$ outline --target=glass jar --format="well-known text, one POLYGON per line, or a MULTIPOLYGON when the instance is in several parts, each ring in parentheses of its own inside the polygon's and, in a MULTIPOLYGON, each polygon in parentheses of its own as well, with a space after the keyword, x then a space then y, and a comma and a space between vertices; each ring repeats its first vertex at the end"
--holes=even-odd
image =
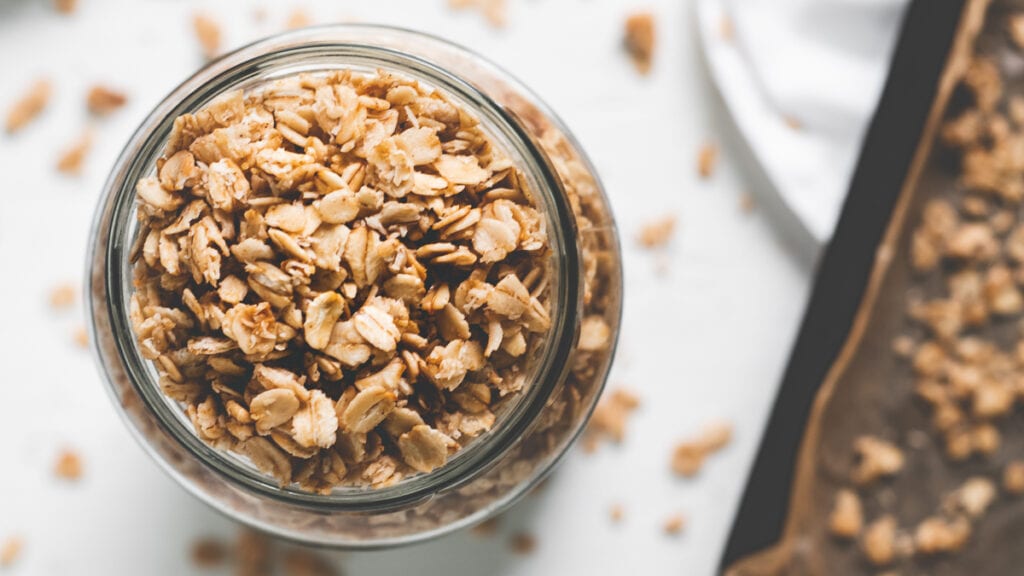
POLYGON ((271 533, 307 543, 352 548, 391 546, 428 539, 481 521, 507 507, 534 486, 551 470, 582 430, 603 388, 616 344, 621 304, 621 265, 617 235, 606 197, 590 164, 563 124, 537 97, 503 71, 469 51, 435 37, 387 27, 340 25, 297 31, 259 41, 209 64, 173 91, 145 120, 126 146, 109 177, 93 222, 88 275, 90 321, 98 360, 119 411, 141 444, 170 475, 200 499, 235 519, 271 533), (132 268, 129 255, 136 239, 135 182, 152 174, 177 116, 195 112, 226 91, 253 88, 269 80, 297 74, 344 69, 391 71, 445 91, 477 114, 485 128, 504 145, 538 197, 553 248, 552 327, 534 380, 488 434, 474 440, 441 468, 382 488, 337 488, 327 494, 310 493, 293 486, 281 486, 242 457, 207 445, 197 436, 180 406, 162 394, 153 365, 141 355, 129 322, 132 268))

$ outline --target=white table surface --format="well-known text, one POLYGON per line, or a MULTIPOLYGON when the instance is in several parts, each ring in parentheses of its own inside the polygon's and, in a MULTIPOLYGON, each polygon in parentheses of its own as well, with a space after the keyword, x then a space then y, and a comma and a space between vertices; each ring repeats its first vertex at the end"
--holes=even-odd
MULTIPOLYGON (((621 446, 605 446, 596 454, 571 453, 542 493, 527 500, 504 518, 499 533, 489 539, 463 533, 402 550, 336 555, 347 575, 444 575, 711 574, 717 562, 806 299, 811 269, 787 249, 763 209, 747 215, 739 210, 741 191, 759 189, 730 158, 730 137, 698 51, 689 3, 677 0, 608 0, 510 1, 508 28, 495 31, 475 12, 452 13, 442 0, 382 0, 371 3, 312 1, 302 4, 318 23, 345 16, 427 30, 473 47, 527 82, 562 115, 596 163, 610 195, 623 237, 626 278, 625 320, 610 386, 629 385, 644 399, 621 446), (714 419, 735 422, 735 442, 709 461, 697 480, 681 480, 668 472, 672 444, 714 419), (636 7, 650 7, 657 16, 659 38, 653 74, 637 77, 619 46, 623 16, 636 7), (659 255, 638 249, 634 238, 645 221, 667 213, 678 214, 680 226, 670 248, 659 255), (710 182, 699 181, 695 169, 696 152, 707 137, 724 143, 722 162, 710 182), (526 556, 510 553, 509 536, 519 530, 536 535, 538 548, 526 556), (674 538, 662 534, 661 523, 675 511, 687 515, 686 533, 674 538), (609 521, 609 505, 623 505, 626 518, 616 526, 609 521)), ((132 130, 155 103, 202 62, 190 29, 196 2, 81 0, 78 12, 69 18, 52 12, 49 1, 7 0, 0 3, 0 102, 3 111, 40 74, 55 81, 55 98, 44 116, 16 136, 0 135, 2 298, 7 304, 0 332, 4 372, 0 382, 0 539, 20 533, 26 544, 17 565, 3 574, 190 574, 189 548, 202 535, 234 539, 237 527, 184 492, 150 462, 114 412, 89 354, 73 344, 72 332, 84 321, 80 302, 73 311, 55 312, 48 305, 48 291, 57 283, 81 280, 89 223, 105 174, 132 130), (86 89, 95 81, 125 88, 131 96, 126 108, 95 125, 95 145, 81 178, 60 177, 53 168, 58 152, 76 138, 88 120, 83 102, 86 89), (57 451, 67 445, 83 455, 86 475, 75 485, 55 480, 52 470, 57 451)), ((201 6, 223 21, 227 47, 279 30, 293 6, 266 1, 266 21, 254 24, 254 2, 222 1, 201 6)))

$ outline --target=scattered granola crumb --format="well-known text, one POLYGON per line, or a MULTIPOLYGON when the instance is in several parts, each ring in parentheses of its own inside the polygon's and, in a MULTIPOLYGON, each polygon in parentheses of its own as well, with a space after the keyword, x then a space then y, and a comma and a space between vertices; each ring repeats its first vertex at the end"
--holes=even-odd
POLYGON ((609 514, 610 518, 613 523, 618 523, 622 521, 625 513, 624 508, 621 504, 616 503, 611 506, 609 510, 609 514))
POLYGON ((267 18, 267 11, 264 6, 260 6, 255 8, 252 12, 252 17, 254 22, 259 23, 264 22, 267 18))
POLYGON ((748 192, 744 192, 740 194, 739 201, 739 205, 741 212, 748 214, 752 213, 756 208, 756 202, 752 194, 748 192))
POLYGON ((514 535, 511 541, 511 547, 514 552, 518 554, 529 554, 533 552, 537 545, 535 537, 526 533, 519 533, 514 535))
POLYGON ((271 551, 272 541, 261 533, 244 527, 239 533, 235 548, 235 573, 241 575, 252 575, 256 576, 269 575, 271 570, 271 551))
POLYGON ((958 517, 952 520, 936 516, 924 519, 917 527, 914 534, 915 550, 922 554, 929 555, 960 550, 967 542, 971 533, 970 523, 966 518, 958 517))
POLYGON ((652 66, 653 55, 656 35, 654 18, 652 14, 647 12, 642 12, 629 15, 625 22, 624 46, 638 72, 642 74, 648 74, 652 66))
POLYGON ((62 14, 71 14, 76 10, 77 6, 77 0, 54 0, 54 6, 56 11, 62 14))
POLYGON ((726 422, 717 422, 705 426, 700 435, 696 438, 678 443, 673 451, 671 465, 673 472, 679 476, 692 477, 698 474, 707 456, 722 449, 731 441, 732 433, 732 425, 726 422))
POLYGON ((124 92, 101 85, 94 85, 88 92, 86 101, 87 107, 90 113, 96 116, 106 116, 120 108, 127 102, 127 97, 124 92))
POLYGON ((863 510, 860 498, 854 491, 847 489, 842 489, 837 492, 834 508, 829 518, 829 530, 835 537, 846 539, 853 539, 859 535, 863 525, 863 510))
POLYGON ((491 26, 497 28, 504 27, 507 23, 507 0, 449 0, 449 9, 458 10, 473 8, 479 10, 491 26))
POLYGON ((69 449, 64 449, 58 456, 54 470, 55 475, 59 478, 64 480, 75 481, 79 480, 83 474, 83 464, 79 455, 75 452, 69 449))
POLYGON ((1024 461, 1018 460, 1008 463, 1004 469, 1002 479, 1003 490, 1012 495, 1019 495, 1024 494, 1024 461))
POLYGON ((89 335, 87 330, 84 326, 80 326, 73 332, 73 337, 75 344, 82 348, 88 348, 89 344, 89 335))
POLYGON ((858 460, 852 474, 852 481, 859 486, 865 486, 880 478, 894 475, 901 471, 904 465, 904 456, 901 450, 891 443, 876 437, 867 435, 857 438, 854 444, 854 451, 858 460))
POLYGON ((699 176, 704 180, 712 176, 716 166, 718 157, 718 146, 711 142, 704 143, 698 153, 697 167, 699 176))
POLYGON ((671 240, 677 221, 676 217, 671 215, 652 221, 642 227, 638 240, 641 245, 646 248, 656 248, 664 246, 671 240))
POLYGON ((59 172, 69 175, 79 175, 82 171, 85 159, 92 145, 92 135, 91 131, 87 129, 66 149, 59 156, 56 167, 59 172))
POLYGON ((52 95, 52 85, 48 79, 37 79, 23 96, 14 103, 8 112, 6 120, 6 132, 12 134, 22 129, 38 116, 46 107, 52 95))
POLYGON ((204 57, 208 59, 212 59, 218 55, 221 45, 221 30, 219 24, 211 17, 205 14, 198 13, 193 16, 193 26, 195 34, 201 46, 204 57))
POLYGON ((306 27, 312 24, 312 19, 304 9, 300 8, 295 8, 290 14, 286 23, 286 27, 289 29, 297 29, 306 27))
POLYGON ((65 309, 73 305, 76 299, 77 291, 76 286, 70 283, 63 283, 54 287, 51 291, 49 297, 50 308, 56 309, 65 309))
POLYGON ((500 525, 500 521, 498 517, 491 517, 477 524, 471 528, 472 533, 481 536, 491 536, 496 533, 500 525))
POLYGON ((720 21, 719 28, 719 34, 722 39, 727 42, 732 42, 735 38, 735 28, 733 20, 731 16, 727 14, 723 14, 720 21))
POLYGON ((914 339, 910 336, 904 334, 894 338, 892 342, 892 351, 898 356, 904 358, 910 358, 914 353, 916 346, 914 339))
POLYGON ((594 411, 586 430, 585 447, 590 448, 586 451, 592 451, 600 441, 606 439, 619 444, 624 439, 627 420, 630 415, 639 405, 639 399, 634 393, 621 388, 615 390, 600 400, 594 411))
POLYGON ((664 522, 663 527, 664 532, 669 535, 678 535, 685 529, 685 518, 682 514, 676 513, 671 516, 664 522))
POLYGON ((787 114, 783 116, 783 120, 787 127, 794 131, 799 131, 803 129, 803 124, 797 117, 787 114))
POLYGON ((8 567, 13 565, 19 557, 24 546, 24 542, 22 538, 18 536, 10 536, 4 540, 2 545, 0 545, 0 567, 8 567))
POLYGON ((191 558, 194 565, 201 568, 212 568, 220 566, 224 563, 228 556, 228 547, 222 540, 212 537, 206 537, 195 541, 192 546, 191 551, 191 558))
POLYGON ((284 576, 335 576, 337 572, 329 560, 325 557, 307 548, 301 547, 296 547, 288 550, 285 554, 283 560, 284 576))
POLYGON ((896 519, 890 515, 885 515, 874 521, 866 528, 861 545, 866 558, 875 566, 883 566, 892 562, 896 554, 897 526, 896 519))
POLYGON ((1010 16, 1007 21, 1009 32, 1011 39, 1018 48, 1024 49, 1024 13, 1017 13, 1010 16))

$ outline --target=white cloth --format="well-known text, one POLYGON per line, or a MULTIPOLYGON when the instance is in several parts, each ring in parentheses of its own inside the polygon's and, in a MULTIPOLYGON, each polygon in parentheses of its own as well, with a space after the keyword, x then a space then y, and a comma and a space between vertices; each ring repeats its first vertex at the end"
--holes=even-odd
POLYGON ((711 73, 744 139, 784 203, 820 244, 828 240, 835 226, 864 135, 880 95, 907 0, 700 0, 697 6, 699 29, 711 73), (731 22, 732 34, 722 34, 724 21, 731 22))

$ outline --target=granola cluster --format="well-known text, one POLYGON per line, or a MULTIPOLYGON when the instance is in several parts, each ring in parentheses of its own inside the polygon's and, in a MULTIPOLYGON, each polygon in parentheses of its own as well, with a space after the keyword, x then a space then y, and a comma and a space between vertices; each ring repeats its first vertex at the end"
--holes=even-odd
MULTIPOLYGON (((1021 337, 1024 296, 1020 286, 1024 279, 1024 225, 1018 217, 1024 193, 1024 96, 1004 94, 1002 75, 995 61, 980 55, 973 60, 962 81, 972 104, 944 124, 940 140, 959 155, 959 188, 950 197, 936 196, 924 203, 919 224, 912 234, 909 247, 910 263, 923 289, 908 296, 907 314, 923 338, 902 335, 893 342, 893 352, 908 363, 913 374, 915 394, 931 416, 931 436, 950 462, 961 463, 973 458, 984 463, 990 473, 971 476, 936 503, 934 513, 908 527, 901 527, 897 518, 887 513, 866 522, 861 493, 902 472, 907 456, 899 444, 871 436, 861 436, 854 443, 855 462, 848 482, 854 487, 838 490, 828 526, 834 537, 860 540, 864 555, 873 565, 885 566, 906 558, 956 552, 969 544, 973 528, 1000 494, 999 481, 1006 496, 1020 495, 1024 489, 1024 462, 997 460, 1004 428, 1024 394, 1024 341, 1021 337)), ((923 446, 932 441, 926 433, 917 430, 923 446)))
POLYGON ((296 482, 306 490, 326 492, 339 485, 384 486, 443 465, 451 454, 492 427, 503 403, 523 388, 551 325, 548 276, 551 255, 543 218, 520 173, 467 110, 417 82, 383 72, 372 74, 341 71, 325 75, 300 75, 277 80, 250 93, 226 93, 199 112, 178 117, 156 173, 137 182, 139 234, 135 251, 131 318, 142 354, 156 365, 164 393, 183 404, 200 438, 217 447, 242 453, 282 483, 296 482))

